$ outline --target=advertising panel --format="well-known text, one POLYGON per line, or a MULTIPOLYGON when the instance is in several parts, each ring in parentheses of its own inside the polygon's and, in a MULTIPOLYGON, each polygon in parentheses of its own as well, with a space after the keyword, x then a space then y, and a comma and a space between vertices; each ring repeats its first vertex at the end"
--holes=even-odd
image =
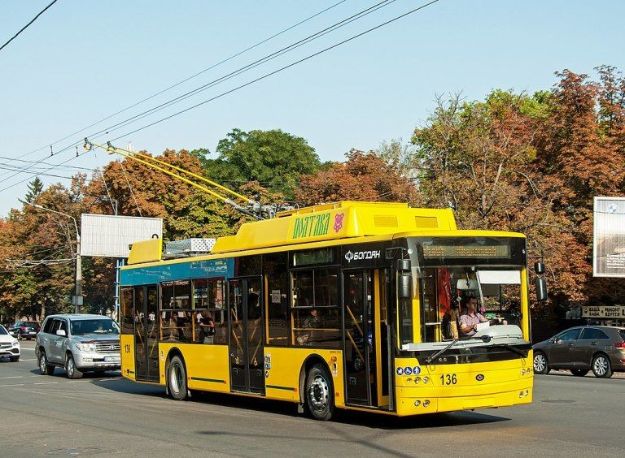
POLYGON ((150 218, 93 214, 81 214, 81 256, 127 258, 129 254, 129 244, 157 237, 162 238, 163 223, 161 218, 150 218))
POLYGON ((595 197, 594 204, 593 262, 593 276, 598 277, 625 277, 625 197, 595 197))

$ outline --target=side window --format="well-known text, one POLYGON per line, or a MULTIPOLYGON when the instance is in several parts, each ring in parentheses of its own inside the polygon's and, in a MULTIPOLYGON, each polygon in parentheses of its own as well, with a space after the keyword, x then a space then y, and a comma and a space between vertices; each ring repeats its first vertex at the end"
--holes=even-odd
POLYGON ((341 338, 341 321, 338 292, 338 270, 333 268, 320 268, 315 269, 292 272, 292 316, 294 345, 309 346, 329 348, 339 348, 341 338))
POLYGON ((43 328, 43 332, 48 334, 52 334, 52 330, 54 325, 54 321, 56 320, 48 318, 44 324, 43 328))
POLYGON ((163 341, 192 342, 194 339, 194 329, 192 313, 192 290, 191 281, 187 280, 179 281, 165 282, 161 284, 161 304, 160 337, 163 341))
POLYGON ((52 322, 51 331, 50 333, 54 335, 56 334, 56 331, 60 329, 61 320, 59 319, 53 319, 52 322))
POLYGON ((193 330, 193 342, 197 343, 216 344, 227 344, 227 325, 224 307, 224 293, 225 283, 223 279, 198 279, 192 281, 193 293, 193 307, 194 309, 192 326, 193 330))
POLYGON ((134 331, 133 306, 134 297, 133 296, 133 287, 125 287, 121 289, 121 334, 132 334, 134 331))
POLYGON ((65 335, 67 336, 68 334, 68 330, 67 321, 63 319, 59 320, 57 321, 59 321, 59 325, 58 330, 62 330, 65 331, 65 335))
POLYGON ((602 331, 598 329, 594 328, 585 328, 582 333, 581 338, 582 339, 594 340, 609 339, 608 335, 607 335, 602 331))
POLYGON ((267 345, 287 345, 289 333, 288 306, 288 275, 287 266, 288 258, 286 253, 264 255, 263 260, 264 273, 268 287, 265 293, 267 310, 266 314, 268 322, 267 345))
POLYGON ((565 341, 570 341, 577 340, 580 334, 581 328, 576 328, 578 329, 571 329, 564 332, 559 335, 558 336, 558 340, 565 341))

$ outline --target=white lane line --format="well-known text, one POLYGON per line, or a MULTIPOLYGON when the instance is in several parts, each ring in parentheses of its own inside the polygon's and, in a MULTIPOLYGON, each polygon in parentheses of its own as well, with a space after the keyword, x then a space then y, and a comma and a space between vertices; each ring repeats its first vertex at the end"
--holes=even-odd
POLYGON ((37 361, 37 359, 20 359, 20 361, 37 361))
POLYGON ((7 379, 11 379, 24 378, 24 376, 9 376, 7 377, 0 377, 0 380, 7 379))
POLYGON ((24 386, 26 385, 22 383, 20 384, 14 384, 4 385, 0 385, 0 387, 13 387, 24 386))
POLYGON ((33 385, 45 385, 56 384, 60 382, 34 382, 33 385))
POLYGON ((31 351, 35 352, 35 349, 33 348, 21 347, 21 350, 24 351, 31 351))

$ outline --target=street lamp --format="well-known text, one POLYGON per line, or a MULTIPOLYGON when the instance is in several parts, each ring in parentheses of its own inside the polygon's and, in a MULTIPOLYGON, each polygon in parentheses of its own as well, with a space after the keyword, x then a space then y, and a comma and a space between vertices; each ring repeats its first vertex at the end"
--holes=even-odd
POLYGON ((80 307, 82 304, 82 268, 80 252, 80 236, 76 219, 72 216, 68 214, 36 204, 25 201, 22 201, 23 203, 45 211, 48 211, 71 219, 74 223, 76 235, 76 257, 75 280, 75 294, 73 300, 75 308, 75 313, 80 313, 80 307))

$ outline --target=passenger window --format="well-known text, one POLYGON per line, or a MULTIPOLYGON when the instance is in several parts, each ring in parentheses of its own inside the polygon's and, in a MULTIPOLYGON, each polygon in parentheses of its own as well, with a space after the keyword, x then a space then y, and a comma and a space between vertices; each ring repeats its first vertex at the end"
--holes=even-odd
POLYGON ((198 279, 193 281, 193 307, 194 309, 192 326, 193 330, 193 342, 200 343, 208 343, 223 344, 227 343, 227 325, 224 307, 224 292, 225 284, 223 279, 198 279))
POLYGON ((50 334, 54 333, 52 331, 55 321, 54 319, 48 319, 44 325, 44 333, 50 334))
POLYGON ((267 345, 279 345, 283 346, 288 344, 289 329, 288 316, 288 277, 287 264, 288 260, 286 252, 277 254, 265 255, 263 259, 264 274, 267 280, 268 290, 265 294, 267 298, 267 316, 268 322, 267 345))
POLYGON ((585 328, 583 331, 581 339, 593 340, 608 339, 610 338, 602 331, 598 329, 592 328, 585 328))
POLYGON ((133 304, 133 300, 134 300, 132 287, 121 288, 121 334, 134 334, 133 304))
POLYGON ((62 330, 65 331, 65 335, 67 336, 68 335, 68 331, 67 322, 64 320, 59 320, 59 325, 58 330, 62 330))
POLYGON ((581 329, 577 328, 578 329, 571 329, 559 334, 557 340, 566 341, 570 341, 577 340, 580 334, 581 329))
POLYGON ((338 269, 321 268, 309 270, 292 272, 292 301, 293 345, 310 346, 326 348, 339 348, 341 337, 341 318, 338 293, 338 269))

